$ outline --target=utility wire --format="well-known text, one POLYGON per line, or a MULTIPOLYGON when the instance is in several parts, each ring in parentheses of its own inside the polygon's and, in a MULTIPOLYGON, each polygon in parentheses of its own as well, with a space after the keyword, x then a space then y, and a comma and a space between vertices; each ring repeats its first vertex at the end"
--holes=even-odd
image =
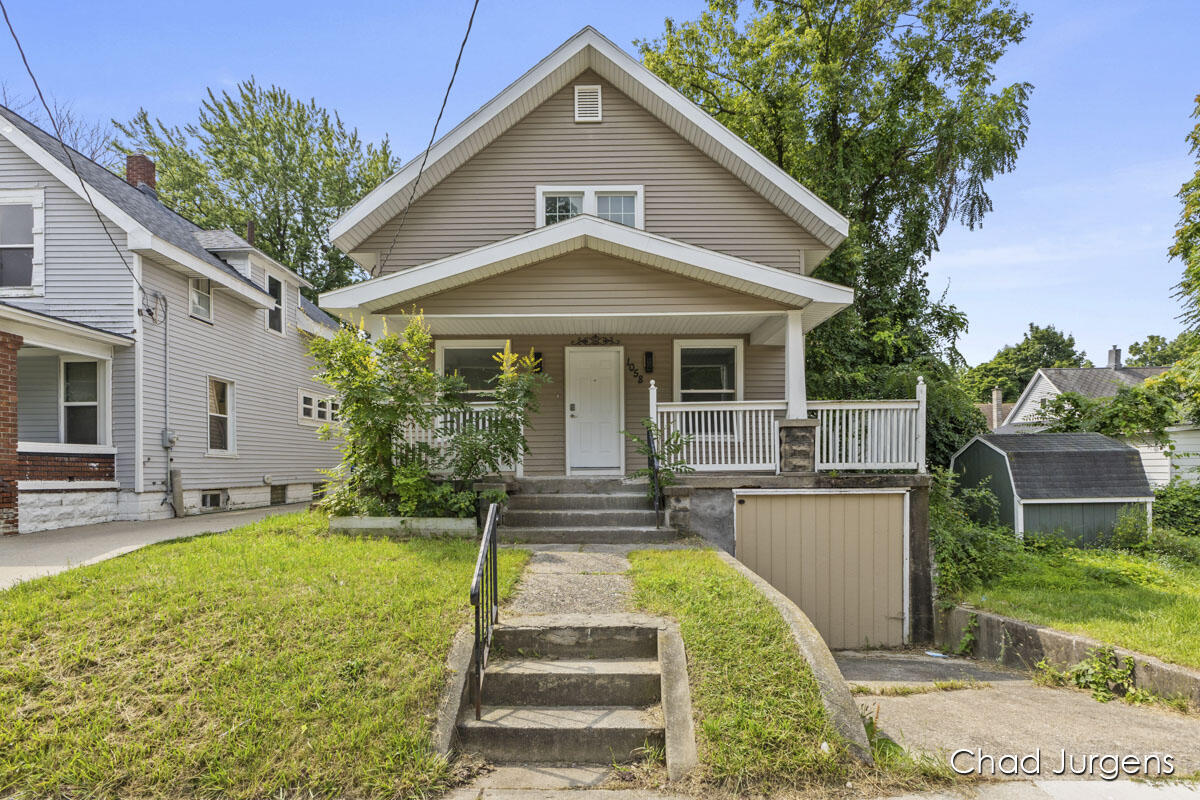
POLYGON ((428 144, 424 151, 417 175, 413 182, 413 188, 384 258, 380 260, 373 272, 373 278, 377 275, 390 258, 399 236, 418 191, 419 183, 446 107, 449 95, 453 86, 470 33, 480 0, 474 0, 473 6, 465 33, 461 43, 450 79, 445 91, 439 112, 435 121, 428 144))
POLYGON ((65 143, 58 123, 45 98, 38 81, 31 67, 9 16, 4 1, 0 0, 0 9, 15 44, 41 103, 53 127, 58 142, 67 156, 71 170, 79 181, 89 204, 95 214, 97 220, 105 232, 112 246, 120 258, 122 263, 143 294, 148 294, 113 237, 101 214, 92 198, 88 185, 77 168, 71 149, 65 143))

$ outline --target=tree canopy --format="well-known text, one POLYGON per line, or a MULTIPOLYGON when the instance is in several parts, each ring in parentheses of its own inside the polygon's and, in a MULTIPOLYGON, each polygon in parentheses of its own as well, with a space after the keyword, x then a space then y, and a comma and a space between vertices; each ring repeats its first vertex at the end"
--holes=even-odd
MULTIPOLYGON (((1196 122, 1186 138, 1190 153, 1195 159, 1196 171, 1192 178, 1183 184, 1177 195, 1182 205, 1180 216, 1169 255, 1180 260, 1183 265, 1183 274, 1179 287, 1178 296, 1184 304, 1185 318, 1193 330, 1200 326, 1200 122, 1196 122)), ((1196 96, 1192 118, 1200 120, 1200 95, 1196 96)))
POLYGON ((301 102, 279 86, 261 87, 252 79, 239 83, 233 93, 209 91, 195 122, 170 127, 142 109, 127 123, 114 122, 121 136, 116 146, 121 153, 142 152, 157 162, 157 193, 163 203, 202 226, 245 232, 249 221, 255 222, 255 245, 280 262, 292 267, 315 286, 314 294, 345 285, 364 274, 356 264, 329 243, 328 227, 364 194, 390 175, 398 165, 386 138, 377 145, 363 142, 355 129, 348 129, 337 114, 317 105, 315 100, 301 102))
POLYGON ((711 0, 698 19, 682 22, 667 19, 662 38, 638 42, 645 64, 850 219, 850 236, 819 268, 815 275, 855 288, 855 306, 815 329, 808 345, 809 387, 814 396, 862 396, 876 393, 886 369, 919 361, 959 363, 956 340, 966 327, 966 315, 929 291, 925 266, 946 226, 955 221, 974 227, 993 208, 986 186, 997 175, 1012 170, 1027 136, 1029 83, 996 86, 992 68, 1009 47, 1022 40, 1030 19, 1005 0, 756 0, 743 19, 738 0, 711 0))
POLYGON ((989 402, 993 387, 1000 386, 1005 402, 1015 401, 1038 369, 1054 367, 1092 367, 1092 363, 1083 351, 1077 350, 1074 337, 1059 331, 1053 325, 1041 326, 1031 323, 1021 342, 1001 348, 993 358, 968 370, 962 378, 968 392, 979 402, 989 402))
POLYGON ((1190 331, 1184 331, 1171 341, 1160 335, 1150 334, 1144 341, 1130 343, 1124 365, 1132 367, 1153 367, 1160 366, 1169 367, 1195 351, 1200 345, 1200 334, 1190 331))

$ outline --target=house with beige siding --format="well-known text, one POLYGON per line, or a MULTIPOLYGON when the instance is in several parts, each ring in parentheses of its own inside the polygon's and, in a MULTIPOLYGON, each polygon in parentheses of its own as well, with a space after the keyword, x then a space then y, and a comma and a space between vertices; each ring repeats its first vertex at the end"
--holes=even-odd
POLYGON ((126 180, 62 145, 51 135, 0 106, 0 397, 0 533, 28 532, 110 520, 150 519, 214 510, 308 500, 338 458, 335 443, 318 439, 318 427, 336 417, 336 404, 314 379, 307 344, 312 336, 331 336, 338 324, 300 294, 303 278, 230 230, 204 230, 160 204, 155 193, 154 164, 143 155, 129 157, 126 180))

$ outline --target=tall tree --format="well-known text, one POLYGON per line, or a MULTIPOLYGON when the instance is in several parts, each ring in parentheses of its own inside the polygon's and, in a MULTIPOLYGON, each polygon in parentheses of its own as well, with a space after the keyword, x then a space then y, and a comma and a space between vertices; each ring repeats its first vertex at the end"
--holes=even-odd
POLYGON ((1030 18, 1007 0, 755 0, 742 20, 739 0, 711 0, 696 20, 678 23, 668 18, 662 38, 638 42, 645 64, 852 220, 849 238, 820 266, 817 275, 855 288, 855 306, 815 330, 808 347, 810 390, 817 396, 853 396, 877 392, 882 370, 916 360, 960 363, 955 340, 967 328, 965 315, 929 291, 925 267, 946 227, 954 220, 973 228, 993 208, 986 186, 993 177, 1012 169, 1027 135, 1029 83, 996 87, 992 68, 1007 49, 1022 39, 1030 18))
POLYGON ((1092 363, 1083 351, 1077 350, 1074 337, 1059 331, 1052 325, 1041 326, 1031 323, 1024 337, 1017 345, 1006 345, 990 360, 968 370, 963 377, 963 382, 970 394, 980 403, 990 400, 992 388, 998 386, 1002 389, 1005 401, 1015 401, 1023 389, 1039 368, 1062 367, 1091 367, 1092 363))
POLYGON ((1127 367, 1149 367, 1160 366, 1169 367, 1200 348, 1200 334, 1190 331, 1184 331, 1171 341, 1160 335, 1151 334, 1143 341, 1131 343, 1128 348, 1128 356, 1124 362, 1127 367))
POLYGON ((110 169, 115 167, 117 161, 113 148, 115 133, 111 125, 106 122, 87 118, 77 111, 73 103, 50 97, 49 104, 54 121, 48 118, 40 102, 36 97, 23 94, 11 89, 7 83, 0 82, 0 104, 21 115, 36 125, 54 135, 56 125, 66 145, 92 160, 110 169))
MULTIPOLYGON (((1191 155, 1195 158, 1196 172, 1180 189, 1177 195, 1182 205, 1180 216, 1169 255, 1180 260, 1183 265, 1183 276, 1179 286, 1178 296, 1184 304, 1184 318, 1193 330, 1200 328, 1200 122, 1196 122, 1186 138, 1191 155)), ((1196 95, 1192 118, 1200 120, 1200 95, 1196 95)))
POLYGON ((128 123, 114 122, 123 138, 116 147, 123 153, 144 152, 158 163, 157 191, 162 202, 202 226, 244 232, 251 219, 255 224, 255 244, 281 263, 291 266, 315 286, 314 294, 349 284, 365 273, 328 241, 328 229, 335 219, 398 167, 386 138, 378 145, 363 142, 355 129, 348 129, 337 114, 317 105, 314 99, 303 103, 278 86, 261 87, 252 79, 238 84, 234 93, 209 91, 196 121, 180 127, 167 125, 141 109, 128 123))

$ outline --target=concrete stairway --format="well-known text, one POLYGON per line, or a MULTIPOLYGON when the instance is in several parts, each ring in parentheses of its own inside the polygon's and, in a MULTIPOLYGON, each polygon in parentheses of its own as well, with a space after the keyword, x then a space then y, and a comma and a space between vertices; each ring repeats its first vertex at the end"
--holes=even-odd
POLYGON ((610 764, 643 758, 647 746, 661 751, 666 746, 658 629, 619 621, 609 623, 548 621, 544 623, 522 622, 497 627, 484 685, 482 719, 476 721, 472 702, 463 703, 457 725, 461 749, 493 762, 610 764))
POLYGON ((510 494, 507 507, 500 524, 500 540, 505 543, 577 544, 582 543, 614 544, 663 542, 673 540, 676 535, 672 529, 656 527, 656 515, 642 485, 625 483, 619 479, 579 478, 525 478, 520 481, 518 489, 510 494))

